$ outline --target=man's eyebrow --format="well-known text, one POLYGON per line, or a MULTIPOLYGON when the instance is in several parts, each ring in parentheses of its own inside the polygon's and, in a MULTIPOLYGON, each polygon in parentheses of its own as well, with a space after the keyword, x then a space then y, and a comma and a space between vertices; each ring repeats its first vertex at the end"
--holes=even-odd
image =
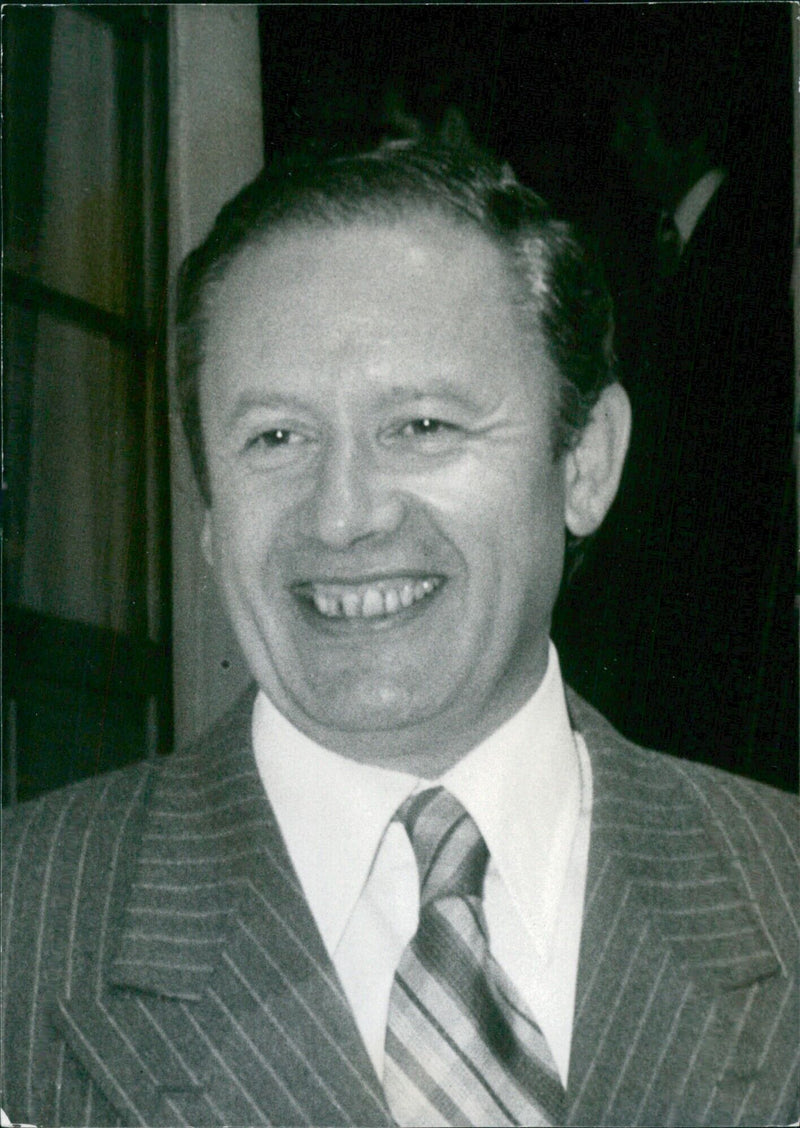
MULTIPOLYGON (((497 406, 493 396, 491 383, 488 379, 483 389, 466 390, 461 382, 443 377, 422 384, 394 385, 378 397, 383 405, 394 406, 432 399, 445 399, 469 411, 485 412, 497 406)), ((289 411, 307 412, 310 406, 306 400, 289 392, 273 395, 257 391, 243 392, 235 401, 225 419, 225 426, 234 427, 252 411, 289 411)))
POLYGON ((308 410, 308 406, 301 398, 290 393, 278 395, 273 395, 256 392, 244 392, 238 397, 225 417, 225 424, 233 427, 251 412, 259 410, 273 411, 290 410, 299 411, 308 410))
POLYGON ((465 389, 461 382, 444 378, 438 378, 424 384, 394 385, 381 398, 389 404, 404 403, 430 399, 446 399, 457 403, 467 409, 476 410, 485 410, 493 405, 491 401, 491 382, 487 380, 485 388, 465 389))

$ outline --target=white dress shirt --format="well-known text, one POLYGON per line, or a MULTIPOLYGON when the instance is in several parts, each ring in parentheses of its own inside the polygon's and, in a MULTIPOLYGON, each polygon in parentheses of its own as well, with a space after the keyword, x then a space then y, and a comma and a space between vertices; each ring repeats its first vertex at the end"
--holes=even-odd
POLYGON ((386 1019, 392 982, 403 949, 417 929, 419 905, 417 864, 405 829, 392 816, 411 792, 439 783, 448 788, 468 810, 484 837, 490 854, 484 886, 484 903, 492 953, 521 993, 547 1039, 563 1082, 567 1082, 588 853, 591 806, 591 769, 583 741, 571 731, 556 650, 551 643, 547 672, 538 689, 518 713, 437 780, 425 780, 399 771, 358 763, 315 744, 278 712, 263 693, 257 695, 253 717, 253 740, 258 770, 273 807, 289 853, 323 941, 335 967, 378 1076, 382 1077, 386 1019))

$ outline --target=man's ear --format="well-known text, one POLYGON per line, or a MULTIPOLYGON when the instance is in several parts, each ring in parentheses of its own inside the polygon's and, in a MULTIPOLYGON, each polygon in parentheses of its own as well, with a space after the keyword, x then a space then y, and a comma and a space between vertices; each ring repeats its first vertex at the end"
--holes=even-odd
POLYGON ((596 531, 605 517, 617 492, 630 437, 631 421, 631 409, 627 394, 619 383, 615 383, 603 390, 576 445, 566 456, 566 472, 565 519, 567 527, 574 536, 583 537, 596 531))
POLYGON ((209 567, 213 567, 213 539, 211 510, 210 506, 206 506, 204 513, 204 521, 201 536, 201 544, 203 555, 209 567))

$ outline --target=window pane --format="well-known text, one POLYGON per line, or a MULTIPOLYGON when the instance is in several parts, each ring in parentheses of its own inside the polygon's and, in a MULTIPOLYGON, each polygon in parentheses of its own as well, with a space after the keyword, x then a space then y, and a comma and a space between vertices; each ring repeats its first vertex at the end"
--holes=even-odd
POLYGON ((30 395, 30 459, 26 494, 24 542, 21 553, 20 603, 35 610, 118 630, 135 631, 144 612, 141 596, 141 574, 144 563, 140 529, 143 516, 140 498, 144 441, 136 424, 138 407, 131 362, 125 351, 107 340, 45 314, 39 314, 30 395))
MULTIPOLYGON (((52 11, 49 69, 46 50, 42 46, 43 31, 34 34, 38 12, 27 8, 16 14, 22 34, 17 36, 17 52, 28 65, 10 68, 6 98, 10 134, 19 138, 16 150, 9 155, 24 161, 27 148, 40 152, 43 168, 38 227, 23 205, 16 228, 16 251, 7 264, 30 273, 49 286, 112 311, 125 313, 126 277, 124 196, 120 176, 120 117, 115 93, 117 76, 114 38, 111 28, 80 11, 59 6, 52 11), (40 136, 29 141, 19 135, 27 118, 36 122, 40 136), (24 85, 34 88, 36 96, 24 93, 24 85)), ((15 169, 10 179, 24 180, 24 171, 15 169)))
POLYGON ((9 7, 3 12, 3 59, 5 70, 3 88, 4 136, 3 185, 4 195, 3 221, 5 266, 25 274, 35 267, 37 242, 41 219, 44 167, 44 144, 46 127, 48 91, 47 73, 49 64, 53 11, 49 8, 9 7))

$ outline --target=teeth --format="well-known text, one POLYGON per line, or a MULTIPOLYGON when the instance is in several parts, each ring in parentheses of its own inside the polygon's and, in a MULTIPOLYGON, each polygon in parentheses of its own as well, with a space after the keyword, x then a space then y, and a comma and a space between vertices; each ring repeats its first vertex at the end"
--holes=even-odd
POLYGON ((322 615, 329 618, 371 618, 394 614, 429 596, 440 586, 441 580, 435 576, 421 580, 400 582, 382 581, 378 584, 348 587, 336 585, 313 585, 311 597, 316 610, 322 615))
POLYGON ((345 617, 350 618, 354 618, 359 614, 361 603, 361 598, 356 592, 347 592, 342 597, 342 606, 345 617))
POLYGON ((362 605, 362 614, 366 617, 373 617, 385 613, 385 598, 379 590, 375 588, 371 588, 364 594, 362 605))

